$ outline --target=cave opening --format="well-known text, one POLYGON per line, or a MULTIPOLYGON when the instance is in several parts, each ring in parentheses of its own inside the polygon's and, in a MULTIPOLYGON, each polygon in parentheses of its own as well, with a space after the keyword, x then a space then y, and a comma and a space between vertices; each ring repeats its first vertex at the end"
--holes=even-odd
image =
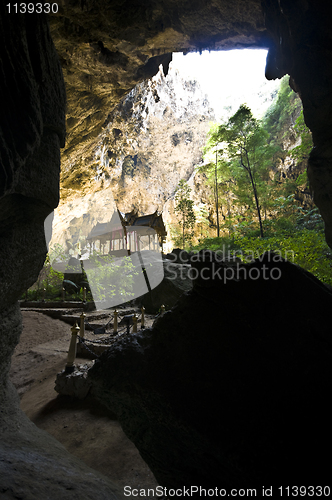
POLYGON ((183 78, 197 80, 215 111, 216 120, 225 119, 230 116, 230 112, 234 113, 240 104, 247 103, 256 117, 261 117, 275 96, 280 83, 278 79, 268 81, 265 76, 267 49, 259 49, 235 49, 229 50, 193 52, 187 54, 179 53, 173 53, 172 60, 170 67, 179 71, 183 78), (259 99, 261 94, 262 103, 259 99))
MULTIPOLYGON (((57 236, 56 228, 52 240, 65 246, 63 225, 58 222, 57 213, 61 211, 63 219, 70 213, 75 221, 75 232, 78 233, 77 216, 85 223, 82 216, 84 194, 99 191, 107 197, 112 196, 119 209, 125 213, 135 208, 142 214, 157 211, 164 212, 170 235, 171 227, 175 222, 173 206, 175 190, 181 178, 194 183, 195 169, 202 161, 202 150, 205 146, 209 123, 224 120, 234 113, 240 104, 247 103, 256 117, 261 117, 277 93, 278 81, 267 81, 264 74, 267 50, 243 49, 241 50, 191 52, 186 55, 174 53, 165 78, 162 69, 150 79, 138 84, 125 96, 104 123, 104 130, 91 142, 94 148, 87 148, 82 155, 79 147, 68 167, 67 150, 63 154, 60 208, 56 212, 55 226, 61 228, 62 235, 57 236), (131 193, 128 200, 127 192, 131 193)), ((170 251, 175 244, 169 236, 165 250, 170 251)), ((71 241, 75 247, 78 241, 71 241)), ((69 115, 66 122, 71 123, 69 115)), ((201 194, 197 192, 197 200, 201 194)))

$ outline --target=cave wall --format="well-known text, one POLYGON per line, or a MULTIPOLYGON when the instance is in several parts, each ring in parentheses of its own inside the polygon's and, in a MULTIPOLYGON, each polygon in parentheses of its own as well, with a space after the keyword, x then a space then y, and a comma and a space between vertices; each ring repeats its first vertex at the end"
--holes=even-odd
POLYGON ((1 6, 0 26, 1 48, 1 81, 0 176, 0 310, 5 311, 6 325, 1 332, 0 369, 1 389, 7 376, 10 359, 7 354, 14 349, 19 335, 12 335, 10 328, 11 321, 15 326, 15 332, 20 321, 16 306, 17 297, 34 282, 45 259, 46 249, 44 230, 44 218, 57 206, 59 199, 60 148, 64 146, 65 138, 65 90, 61 69, 49 32, 46 19, 42 16, 10 16, 5 13, 5 6, 1 6))
POLYGON ((44 232, 44 218, 57 206, 59 198, 60 148, 64 146, 65 130, 65 88, 60 64, 49 32, 47 20, 43 15, 16 16, 7 14, 3 2, 0 6, 0 231, 0 471, 0 497, 8 499, 43 499, 47 498, 71 500, 100 498, 106 500, 121 498, 121 494, 111 482, 73 457, 53 438, 33 425, 20 409, 17 392, 8 380, 11 356, 20 336, 22 330, 20 309, 17 300, 24 290, 34 283, 44 262, 47 251, 44 232))
POLYGON ((309 159, 308 176, 314 203, 318 206, 325 223, 325 232, 327 243, 332 247, 332 112, 332 33, 330 21, 332 14, 332 7, 331 2, 307 0, 284 1, 263 0, 262 4, 265 15, 266 26, 271 37, 271 44, 267 60, 266 75, 268 79, 279 78, 286 74, 290 74, 290 85, 300 95, 303 106, 305 120, 312 133, 314 146, 309 159))

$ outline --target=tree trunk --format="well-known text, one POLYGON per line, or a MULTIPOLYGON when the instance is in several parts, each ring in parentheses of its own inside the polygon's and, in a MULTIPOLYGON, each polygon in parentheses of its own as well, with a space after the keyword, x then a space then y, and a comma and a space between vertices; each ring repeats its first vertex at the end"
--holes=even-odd
POLYGON ((250 179, 254 194, 256 207, 259 221, 260 229, 260 235, 262 238, 264 237, 263 228, 262 222, 260 209, 259 204, 257 191, 256 186, 254 182, 250 168, 249 167, 248 171, 250 178, 250 179))
POLYGON ((218 204, 219 206, 218 193, 218 186, 217 179, 218 181, 217 174, 217 149, 216 151, 216 155, 215 174, 215 190, 216 208, 217 226, 217 235, 218 239, 220 235, 219 218, 219 209, 218 204))

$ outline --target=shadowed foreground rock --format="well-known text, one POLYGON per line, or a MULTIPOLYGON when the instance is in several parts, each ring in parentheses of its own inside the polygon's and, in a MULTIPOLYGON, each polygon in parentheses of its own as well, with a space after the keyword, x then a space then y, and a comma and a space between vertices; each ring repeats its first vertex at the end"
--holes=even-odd
POLYGON ((123 497, 120 489, 106 477, 96 471, 91 469, 74 456, 69 454, 63 446, 48 433, 37 428, 19 409, 19 399, 16 391, 10 382, 8 382, 6 397, 1 401, 0 420, 0 498, 30 500, 34 499, 67 500, 116 500, 123 497))
POLYGON ((65 92, 61 69, 50 35, 46 18, 42 15, 8 15, 2 2, 0 6, 0 169, 0 499, 43 500, 91 500, 95 498, 107 500, 121 498, 122 494, 113 483, 72 456, 51 436, 35 427, 20 409, 17 393, 8 379, 11 357, 22 330, 20 310, 17 301, 21 294, 35 282, 45 259, 47 251, 44 230, 44 219, 57 206, 59 198, 60 147, 64 145, 65 129, 65 92))
MULTIPOLYGON (((95 397, 118 415, 124 430, 137 447, 161 485, 171 488, 194 485, 209 487, 261 487, 267 484, 327 484, 330 476, 329 463, 325 457, 332 444, 330 431, 331 411, 327 400, 331 390, 331 374, 332 368, 330 318, 332 293, 312 275, 286 261, 272 262, 273 254, 265 254, 263 261, 241 266, 238 280, 235 267, 227 269, 228 278, 235 272, 235 278, 225 281, 226 267, 219 263, 221 279, 205 280, 197 278, 193 291, 183 296, 173 310, 164 314, 154 327, 116 344, 100 358, 89 372, 95 397)), ((202 261, 195 266, 207 268, 203 271, 205 279, 213 265, 202 261)))
POLYGON ((192 288, 192 281, 190 278, 190 265, 184 265, 164 260, 163 263, 164 277, 160 284, 151 291, 140 298, 138 302, 145 307, 147 313, 155 314, 160 308, 162 304, 168 309, 174 306, 182 294, 191 290, 192 288))

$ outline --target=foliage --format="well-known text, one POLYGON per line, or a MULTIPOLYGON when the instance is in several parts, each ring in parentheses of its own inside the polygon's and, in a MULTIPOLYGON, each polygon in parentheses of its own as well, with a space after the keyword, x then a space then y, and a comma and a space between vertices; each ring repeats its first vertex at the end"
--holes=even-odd
POLYGON ((281 79, 280 85, 277 97, 267 111, 263 119, 262 126, 270 135, 270 141, 276 145, 280 144, 280 139, 284 139, 289 130, 289 126, 295 126, 295 121, 300 112, 302 106, 301 101, 297 94, 289 87, 289 78, 287 75, 281 79))
POLYGON ((168 226, 168 230, 167 230, 171 240, 172 240, 174 247, 174 248, 178 248, 182 246, 183 242, 182 232, 181 227, 177 224, 169 224, 168 226))
MULTIPOLYGON (((62 246, 56 243, 54 246, 50 248, 45 260, 43 268, 40 272, 37 280, 24 295, 22 298, 26 298, 29 300, 41 300, 44 296, 48 300, 56 301, 57 300, 62 301, 62 290, 65 283, 63 272, 57 270, 58 264, 68 261, 69 257, 65 252, 62 246)), ((72 283, 66 290, 66 298, 70 299, 74 298, 76 301, 83 294, 83 290, 72 283)), ((91 293, 86 297, 91 299, 91 293)), ((70 271, 66 265, 66 272, 70 271)))
POLYGON ((90 287, 93 292, 94 301, 100 304, 116 302, 117 304, 130 301, 135 296, 134 291, 135 277, 142 269, 136 270, 130 257, 122 257, 119 265, 119 260, 110 255, 101 255, 96 252, 89 259, 93 267, 87 271, 90 287))
POLYGON ((273 251, 282 257, 293 263, 297 264, 314 275, 323 282, 332 285, 332 252, 325 241, 323 229, 315 230, 304 228, 295 230, 295 232, 293 227, 293 234, 285 236, 283 232, 261 238, 250 236, 243 236, 237 235, 234 239, 224 238, 210 238, 200 242, 200 245, 193 249, 198 250, 205 248, 215 251, 222 251, 229 257, 233 255, 245 262, 251 262, 253 258, 257 258, 266 251, 273 251))
POLYGON ((199 229, 199 234, 201 238, 207 235, 208 221, 208 217, 209 213, 207 209, 205 204, 201 203, 200 202, 197 206, 193 207, 194 209, 196 220, 196 224, 199 229))
POLYGON ((61 245, 57 243, 50 247, 48 255, 49 260, 52 265, 57 262, 63 262, 67 260, 68 260, 68 255, 65 251, 62 245, 61 245))
MULTIPOLYGON (((59 263, 63 264, 68 261, 68 256, 59 244, 52 248, 47 256, 42 270, 37 281, 22 297, 31 300, 41 300, 44 296, 43 290, 46 289, 45 296, 46 300, 62 300, 62 290, 64 286, 66 290, 66 299, 72 299, 77 300, 83 298, 83 287, 87 289, 86 299, 95 301, 101 303, 113 300, 112 298, 119 297, 119 303, 127 302, 133 298, 134 292, 135 277, 142 269, 136 270, 130 258, 126 257, 121 258, 121 264, 109 255, 103 255, 96 251, 91 255, 89 261, 92 268, 89 265, 88 276, 84 271, 83 278, 77 283, 64 278, 64 274, 56 270, 52 267, 51 262, 56 268, 59 263), (90 284, 93 291, 93 297, 90 290, 90 284)), ((77 272, 76 268, 70 268, 67 263, 66 268, 66 273, 77 272)))
POLYGON ((178 219, 182 234, 182 248, 184 249, 187 242, 190 246, 193 236, 194 229, 196 218, 195 213, 193 208, 194 202, 190 199, 191 189, 183 178, 179 183, 176 190, 175 195, 175 206, 174 210, 178 215, 178 219))
POLYGON ((54 300, 61 297, 62 285, 63 280, 64 276, 62 272, 57 271, 52 267, 51 262, 50 254, 47 254, 43 267, 39 274, 38 278, 35 284, 28 290, 27 295, 28 300, 36 300, 41 299, 45 296, 49 299, 54 300))
POLYGON ((212 162, 205 164, 205 170, 211 177, 211 170, 215 168, 215 180, 216 186, 227 185, 228 211, 228 218, 230 223, 230 206, 232 197, 234 202, 246 212, 245 217, 253 218, 253 212, 258 217, 260 237, 264 236, 262 220, 262 208, 266 210, 270 198, 267 192, 266 185, 269 180, 269 173, 275 152, 275 147, 268 145, 269 134, 264 129, 259 121, 254 118, 250 109, 245 105, 241 105, 235 114, 229 118, 228 123, 213 127, 209 130, 207 145, 205 150, 206 154, 213 149, 216 153, 215 167, 212 162), (217 178, 217 172, 219 172, 219 182, 217 178))
POLYGON ((301 112, 295 123, 295 129, 297 136, 301 138, 301 143, 290 151, 291 155, 296 161, 300 162, 309 158, 309 155, 312 148, 313 147, 312 136, 311 132, 305 123, 304 118, 303 109, 301 112))
POLYGON ((311 134, 304 121, 301 100, 289 85, 287 75, 281 81, 277 97, 261 121, 255 120, 248 106, 242 105, 227 123, 211 125, 204 151, 205 163, 198 168, 206 175, 207 181, 214 189, 215 210, 217 214, 217 232, 219 236, 219 224, 222 234, 234 237, 238 234, 245 236, 270 236, 277 234, 291 235, 300 218, 303 214, 303 209, 295 199, 296 192, 308 183, 306 171, 295 178, 285 178, 284 174, 275 167, 289 155, 297 163, 307 160, 312 144, 311 134), (288 144, 288 136, 292 136, 293 140, 300 139, 300 144, 289 151, 284 150, 284 144, 288 144))

